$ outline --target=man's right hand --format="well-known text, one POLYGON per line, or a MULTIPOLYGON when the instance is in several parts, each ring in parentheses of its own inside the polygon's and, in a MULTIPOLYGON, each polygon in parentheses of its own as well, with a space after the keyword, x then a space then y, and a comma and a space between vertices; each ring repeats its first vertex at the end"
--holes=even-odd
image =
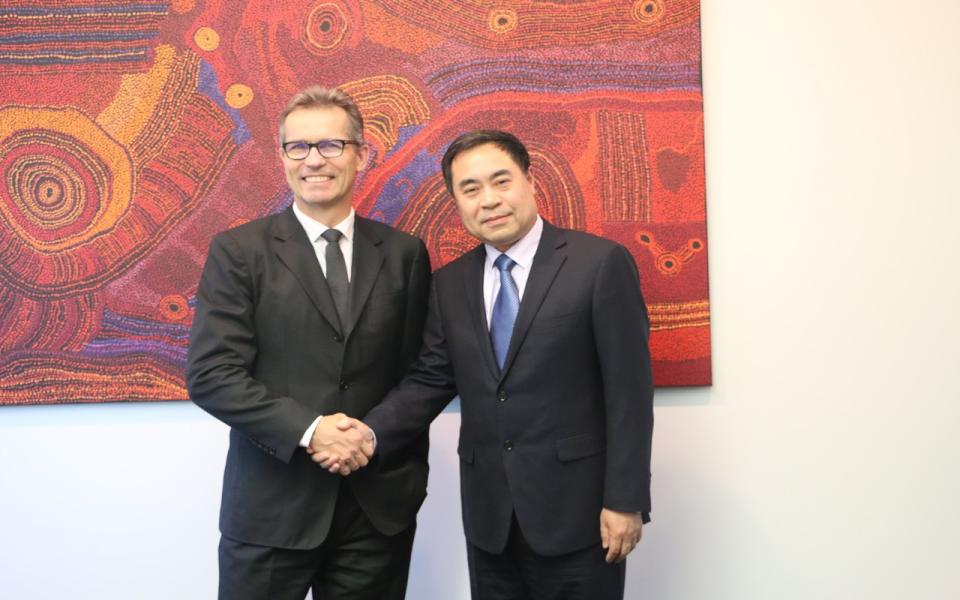
POLYGON ((307 450, 313 460, 331 472, 346 475, 367 465, 374 452, 373 433, 365 424, 342 413, 336 413, 322 418, 315 429, 307 450))

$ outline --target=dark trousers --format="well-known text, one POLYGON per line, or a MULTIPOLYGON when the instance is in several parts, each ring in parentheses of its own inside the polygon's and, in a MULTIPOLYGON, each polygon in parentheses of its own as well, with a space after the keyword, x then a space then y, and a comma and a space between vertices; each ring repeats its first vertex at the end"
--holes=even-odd
POLYGON ((319 547, 307 550, 297 550, 259 546, 221 537, 219 552, 220 574, 219 600, 304 600, 308 590, 312 590, 314 600, 404 600, 415 526, 394 536, 385 536, 376 530, 364 514, 347 484, 343 484, 340 489, 331 527, 326 540, 319 547))
POLYGON ((467 542, 467 553, 472 600, 623 600, 626 563, 608 564, 604 559, 606 553, 599 544, 564 555, 547 557, 537 554, 527 543, 514 517, 507 546, 501 554, 490 554, 467 542))

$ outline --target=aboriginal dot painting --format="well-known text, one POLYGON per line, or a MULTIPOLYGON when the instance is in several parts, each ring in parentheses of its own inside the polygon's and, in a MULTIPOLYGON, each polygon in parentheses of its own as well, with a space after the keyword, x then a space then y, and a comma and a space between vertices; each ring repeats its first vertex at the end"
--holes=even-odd
POLYGON ((0 404, 185 400, 183 375, 198 280, 210 238, 221 230, 285 208, 292 202, 279 161, 276 118, 290 96, 311 84, 337 85, 352 95, 365 115, 373 160, 358 185, 357 212, 423 237, 438 268, 476 244, 464 231, 439 175, 439 158, 455 135, 474 128, 501 128, 516 133, 530 148, 542 214, 556 225, 588 231, 622 242, 636 258, 650 312, 655 382, 660 386, 709 384, 711 375, 700 50, 699 4, 696 0, 585 1, 394 0, 234 1, 0 0, 0 404))

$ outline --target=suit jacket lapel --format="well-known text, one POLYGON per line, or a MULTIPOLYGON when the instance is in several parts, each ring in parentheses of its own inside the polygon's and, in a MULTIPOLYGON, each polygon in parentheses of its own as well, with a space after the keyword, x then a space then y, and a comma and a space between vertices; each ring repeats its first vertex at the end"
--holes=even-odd
POLYGON ((331 326, 342 333, 335 305, 312 244, 290 208, 277 216, 273 230, 273 243, 274 251, 280 260, 295 276, 314 305, 331 326))
POLYGON ((532 265, 521 302, 501 377, 506 376, 510 369, 527 334, 531 325, 560 269, 567 258, 563 248, 566 244, 562 231, 554 227, 544 220, 543 232, 532 265))
POLYGON ((486 316, 485 301, 483 294, 483 283, 486 252, 484 245, 480 245, 472 253, 464 269, 465 294, 467 299, 469 318, 474 327, 481 353, 493 377, 500 378, 500 372, 493 349, 486 316))
POLYGON ((348 336, 355 326, 361 314, 381 269, 384 259, 383 253, 379 247, 382 241, 368 226, 367 220, 357 216, 355 224, 350 292, 350 317, 343 335, 348 336))

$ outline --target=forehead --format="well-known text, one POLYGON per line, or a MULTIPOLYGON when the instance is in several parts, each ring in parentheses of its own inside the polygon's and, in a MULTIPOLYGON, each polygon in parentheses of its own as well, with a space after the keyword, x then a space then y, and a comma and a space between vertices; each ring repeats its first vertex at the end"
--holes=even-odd
POLYGON ((329 138, 349 138, 350 122, 348 114, 342 108, 335 106, 325 106, 321 107, 298 108, 287 115, 284 121, 284 131, 286 139, 304 139, 308 137, 329 138))
POLYGON ((454 181, 466 179, 484 178, 505 170, 516 173, 520 172, 520 168, 508 153, 492 143, 487 143, 467 150, 457 155, 451 163, 451 173, 454 181))

